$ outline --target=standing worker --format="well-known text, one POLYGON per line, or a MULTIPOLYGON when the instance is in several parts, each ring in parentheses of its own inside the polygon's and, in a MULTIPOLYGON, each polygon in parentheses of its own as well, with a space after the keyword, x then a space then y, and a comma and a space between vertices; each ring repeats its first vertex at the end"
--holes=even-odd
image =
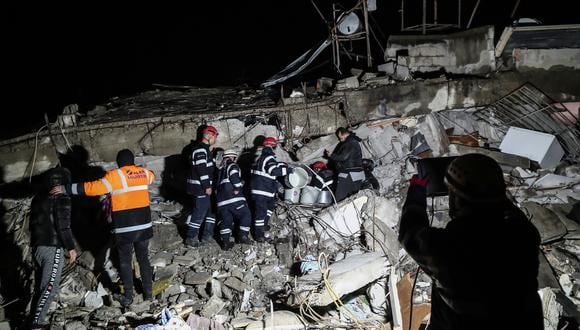
POLYGON ((538 293, 538 280, 540 235, 537 230, 520 210, 508 200, 502 170, 494 160, 487 156, 479 154, 467 154, 454 159, 446 171, 445 179, 449 192, 449 214, 452 219, 445 228, 434 228, 429 226, 429 220, 426 210, 426 179, 412 178, 400 223, 399 240, 407 252, 433 280, 430 330, 447 329, 543 329, 542 305, 538 293), (507 280, 506 275, 515 280, 507 280))
POLYGON ((194 143, 190 161, 190 174, 187 183, 187 191, 194 196, 194 204, 191 215, 189 216, 188 227, 185 244, 191 247, 197 247, 209 241, 213 236, 213 231, 215 223, 211 210, 211 197, 213 190, 213 180, 215 169, 213 158, 209 148, 216 143, 218 132, 216 128, 212 126, 206 126, 202 131, 202 139, 194 143), (204 230, 201 240, 198 237, 199 231, 205 219, 204 230))
POLYGON ((70 173, 65 168, 57 168, 49 171, 46 175, 46 190, 34 197, 31 206, 30 227, 34 258, 39 267, 39 282, 35 291, 35 296, 31 309, 32 329, 40 329, 46 327, 45 319, 51 303, 58 293, 63 268, 65 260, 65 252, 69 257, 69 263, 74 263, 77 256, 71 226, 71 198, 62 192, 55 194, 47 194, 53 187, 65 185, 70 183, 70 173))
POLYGON ((222 248, 227 251, 234 245, 230 240, 234 219, 239 220, 239 229, 238 242, 242 244, 250 244, 249 234, 251 222, 251 213, 242 191, 243 185, 240 176, 240 169, 236 162, 238 154, 235 150, 226 150, 223 155, 223 161, 219 176, 217 191, 217 199, 218 213, 221 219, 220 233, 222 248))
POLYGON ((265 242, 266 232, 270 229, 268 224, 275 207, 276 199, 276 195, 278 184, 276 177, 285 176, 291 172, 286 163, 277 162, 274 150, 277 146, 277 140, 273 137, 267 137, 264 139, 262 152, 252 170, 251 183, 251 188, 252 198, 255 204, 255 219, 254 223, 255 229, 255 238, 257 242, 265 242))
MULTIPOLYGON (((130 150, 124 149, 118 152, 116 159, 118 168, 107 171, 103 178, 95 181, 69 185, 65 185, 66 190, 73 195, 97 196, 111 194, 112 223, 115 240, 119 257, 120 275, 123 282, 124 295, 117 297, 123 307, 127 307, 133 303, 133 272, 132 268, 133 248, 139 265, 144 300, 152 300, 152 271, 148 255, 149 241, 153 235, 148 187, 155 179, 154 172, 134 164, 134 155, 130 150)), ((52 190, 58 192, 62 187, 52 190)))
POLYGON ((362 151, 359 142, 362 140, 344 127, 341 127, 336 130, 336 136, 340 141, 330 156, 326 149, 323 156, 329 158, 329 162, 334 168, 337 173, 337 180, 335 194, 336 201, 340 201, 352 194, 360 190, 365 177, 362 167, 362 151))

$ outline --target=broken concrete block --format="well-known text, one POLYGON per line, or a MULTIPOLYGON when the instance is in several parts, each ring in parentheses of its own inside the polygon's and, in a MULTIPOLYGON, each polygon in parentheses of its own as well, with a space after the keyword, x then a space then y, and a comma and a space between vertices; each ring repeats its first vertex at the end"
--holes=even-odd
POLYGON ((564 155, 564 151, 557 139, 554 135, 525 129, 516 127, 510 127, 503 139, 500 145, 500 150, 505 153, 513 154, 526 157, 537 162, 543 168, 550 168, 556 166, 560 161, 564 155))
POLYGON ((190 256, 185 255, 183 256, 175 256, 173 259, 173 263, 187 267, 190 267, 194 265, 195 261, 195 259, 194 258, 190 256))
POLYGON ((327 93, 331 92, 332 89, 334 84, 334 79, 325 77, 322 77, 317 80, 316 87, 316 92, 321 93, 327 93))
POLYGON ((354 89, 359 87, 359 82, 357 77, 347 77, 349 78, 342 79, 337 81, 336 88, 338 90, 354 89))
POLYGON ((171 263, 173 256, 170 252, 161 251, 152 256, 150 262, 152 267, 164 267, 171 263))
POLYGON ((217 314, 225 307, 226 303, 226 302, 222 300, 218 297, 216 296, 212 296, 204 306, 200 312, 202 316, 210 318, 217 314))
MULTIPOLYGON (((80 321, 70 321, 72 322, 67 322, 64 328, 66 330, 83 330, 87 329, 85 325, 80 321)), ((1 327, 0 325, 0 329, 5 329, 1 327)), ((10 329, 9 327, 6 329, 10 329)))
POLYGON ((543 189, 550 189, 568 187, 580 182, 580 177, 574 178, 549 173, 537 179, 537 180, 533 185, 534 188, 543 189))
POLYGON ((246 284, 237 278, 235 277, 228 277, 224 283, 227 286, 237 291, 242 292, 247 288, 246 284))
POLYGON ((360 230, 363 219, 359 218, 363 207, 368 202, 368 197, 361 193, 359 195, 340 202, 337 207, 329 207, 322 211, 319 215, 322 221, 315 221, 315 229, 319 234, 322 241, 329 239, 331 239, 337 242, 342 242, 344 236, 349 237, 353 235, 360 235, 360 230))
POLYGON ((391 62, 384 63, 377 66, 377 70, 383 72, 384 72, 388 75, 394 75, 395 73, 395 67, 396 63, 391 61, 391 62))
POLYGON ((187 329, 210 330, 227 330, 218 320, 214 320, 196 315, 195 313, 190 313, 188 317, 186 322, 188 327, 187 329))
MULTIPOLYGON (((329 278, 328 276, 329 285, 339 297, 353 292, 360 289, 382 277, 386 276, 388 269, 388 264, 387 259, 380 253, 373 252, 369 253, 359 254, 349 256, 329 266, 329 278)), ((328 306, 335 300, 325 286, 320 292, 311 293, 311 304, 314 306, 328 306)), ((315 273, 303 276, 301 280, 308 281, 319 280, 320 274, 315 273)))
POLYGON ((273 314, 267 313, 262 321, 255 321, 248 324, 245 329, 248 330, 298 330, 307 328, 308 323, 300 316, 290 311, 275 311, 273 314))
POLYGON ((201 285, 205 284, 211 280, 212 278, 212 274, 208 272, 195 272, 191 271, 187 273, 185 277, 184 284, 191 285, 201 285))
POLYGON ((377 73, 370 72, 366 72, 362 75, 361 80, 366 82, 367 81, 372 78, 373 78, 377 77, 377 73))
POLYGON ((558 325, 563 309, 562 305, 557 301, 557 297, 551 288, 544 288, 538 291, 542 302, 542 308, 544 316, 544 330, 558 330, 558 325))
POLYGON ((558 218, 558 217, 555 213, 535 202, 524 202, 521 206, 531 217, 530 221, 534 224, 540 234, 542 244, 561 238, 566 234, 566 228, 558 218))
POLYGON ((369 287, 366 292, 371 307, 373 312, 378 314, 382 314, 386 313, 387 309, 387 285, 385 280, 380 280, 370 286, 369 287))

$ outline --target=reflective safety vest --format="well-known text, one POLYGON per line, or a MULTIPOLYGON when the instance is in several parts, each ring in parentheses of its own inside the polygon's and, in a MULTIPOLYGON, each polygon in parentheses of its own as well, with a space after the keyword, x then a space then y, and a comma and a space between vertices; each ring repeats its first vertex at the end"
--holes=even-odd
POLYGON ((149 198, 148 185, 154 181, 155 175, 152 171, 135 165, 128 165, 117 169, 109 170, 103 178, 95 181, 76 184, 71 185, 72 195, 79 195, 96 196, 100 195, 111 194, 111 204, 113 212, 149 207, 149 198))

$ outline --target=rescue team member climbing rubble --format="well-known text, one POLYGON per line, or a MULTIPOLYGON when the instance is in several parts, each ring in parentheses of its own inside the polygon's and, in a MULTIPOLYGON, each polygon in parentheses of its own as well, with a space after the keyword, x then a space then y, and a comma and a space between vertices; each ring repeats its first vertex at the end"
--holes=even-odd
POLYGON ((222 166, 218 177, 217 200, 218 212, 221 221, 220 232, 222 248, 228 251, 234 244, 229 240, 232 233, 232 227, 235 219, 239 221, 239 225, 238 242, 242 244, 250 244, 249 234, 252 217, 245 198, 242 192, 243 186, 240 176, 240 169, 236 162, 238 154, 235 150, 226 150, 223 155, 222 166))
POLYGON ((273 137, 266 137, 264 140, 262 153, 253 166, 251 180, 251 191, 252 197, 255 207, 254 223, 255 229, 255 238, 257 242, 264 242, 266 237, 266 233, 269 229, 269 220, 274 212, 278 187, 277 177, 285 176, 291 173, 292 169, 285 163, 277 161, 274 150, 277 146, 277 140, 273 137))
POLYGON ((113 231, 119 256, 120 275, 123 282, 124 295, 117 297, 122 306, 126 307, 132 304, 133 298, 133 278, 132 263, 133 247, 139 264, 144 300, 152 300, 152 271, 148 255, 149 241, 153 236, 148 188, 155 178, 154 172, 134 164, 134 155, 130 150, 124 149, 118 152, 116 159, 118 168, 109 170, 102 179, 90 182, 70 184, 55 187, 51 193, 62 193, 65 189, 69 194, 76 195, 95 196, 111 194, 112 220, 113 231))
POLYGON ((359 191, 365 178, 365 175, 362 166, 362 151, 359 143, 361 139, 344 127, 341 127, 336 130, 336 136, 340 141, 331 155, 326 149, 324 152, 324 157, 329 159, 329 163, 336 173, 337 177, 335 195, 336 201, 341 201, 350 195, 359 191))
POLYGON ((211 197, 213 190, 212 186, 215 169, 214 161, 211 153, 209 147, 215 144, 218 136, 218 132, 216 128, 212 126, 206 126, 202 131, 201 141, 196 141, 189 159, 190 163, 190 172, 187 181, 187 192, 193 196, 193 208, 187 224, 188 228, 185 242, 186 246, 196 247, 206 243, 213 237, 213 232, 215 223, 215 219, 211 213, 211 197), (202 238, 199 240, 198 236, 201 226, 204 225, 202 238), (205 226, 203 223, 205 219, 205 226))
POLYGON ((70 184, 70 173, 65 168, 55 168, 45 174, 45 190, 34 197, 31 204, 30 228, 31 234, 31 244, 33 248, 33 256, 39 268, 38 281, 31 309, 31 325, 33 329, 40 329, 46 326, 46 316, 51 303, 59 291, 60 281, 65 261, 65 252, 69 257, 69 263, 75 263, 77 254, 71 229, 71 198, 62 192, 52 195, 48 193, 53 187, 70 184))
POLYGON ((433 280, 430 330, 449 329, 543 329, 542 305, 538 293, 538 280, 540 235, 537 230, 526 217, 506 196, 506 187, 501 168, 492 158, 478 154, 468 154, 456 158, 447 169, 445 179, 449 192, 449 214, 452 219, 445 228, 431 228, 426 210, 426 191, 427 179, 412 178, 403 210, 400 225, 399 240, 409 254, 433 280))

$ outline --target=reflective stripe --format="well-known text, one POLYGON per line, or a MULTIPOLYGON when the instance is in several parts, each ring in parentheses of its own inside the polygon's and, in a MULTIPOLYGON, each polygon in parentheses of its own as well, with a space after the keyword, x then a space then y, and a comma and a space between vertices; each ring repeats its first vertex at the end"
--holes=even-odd
POLYGON ((198 180, 191 179, 187 179, 187 182, 191 184, 194 184, 201 185, 201 182, 198 180))
POLYGON ((222 229, 224 230, 220 230, 220 234, 231 234, 232 231, 229 229, 222 229))
POLYGON ((230 183, 230 180, 226 178, 227 179, 224 179, 219 183, 220 185, 226 183, 230 183))
POLYGON ((113 233, 120 234, 118 233, 123 233, 136 231, 146 229, 152 227, 152 223, 148 223, 146 224, 145 224, 133 226, 118 228, 113 229, 113 233))
POLYGON ((71 185, 71 191, 73 195, 78 195, 78 184, 75 183, 71 185))
POLYGON ((211 167, 215 164, 211 161, 207 162, 207 167, 211 167))
POLYGON ((219 202, 218 201, 217 206, 221 206, 226 205, 240 201, 245 201, 245 198, 243 197, 235 197, 233 198, 219 202))
POLYGON ((273 176, 265 172, 260 171, 256 170, 252 170, 251 173, 254 174, 258 175, 263 176, 270 179, 275 179, 275 176, 273 176))
POLYGON ((133 186, 125 188, 119 189, 112 191, 111 195, 116 195, 128 192, 144 190, 148 190, 148 185, 140 185, 138 186, 133 186))
POLYGON ((346 178, 348 177, 348 173, 346 173, 342 172, 344 173, 340 173, 339 172, 338 177, 342 178, 346 178))
POLYGON ((236 210, 238 210, 243 208, 247 205, 243 204, 241 205, 237 207, 236 206, 236 210))
POLYGON ((209 180, 209 175, 202 175, 204 176, 200 176, 200 180, 209 180))
POLYGON ((242 231, 248 232, 250 231, 250 227, 247 227, 241 226, 238 228, 242 231))
POLYGON ((121 180, 122 186, 123 188, 127 188, 128 186, 128 184, 126 178, 123 173, 121 169, 117 169, 117 172, 121 180))
POLYGON ((235 183, 237 184, 232 184, 233 186, 237 188, 240 188, 244 185, 241 183, 235 183))
POLYGON ((193 163, 196 165, 207 163, 207 160, 205 159, 201 159, 196 161, 193 163))
POLYGON ((111 193, 113 190, 111 185, 107 179, 106 178, 102 178, 101 181, 106 187, 109 193, 111 193))
POLYGON ((356 172, 350 172, 350 175, 353 181, 362 181, 366 178, 365 177, 364 171, 360 171, 356 172))
POLYGON ((251 192, 252 194, 264 196, 269 197, 274 197, 275 195, 275 193, 265 192, 267 191, 255 190, 251 190, 251 192))

